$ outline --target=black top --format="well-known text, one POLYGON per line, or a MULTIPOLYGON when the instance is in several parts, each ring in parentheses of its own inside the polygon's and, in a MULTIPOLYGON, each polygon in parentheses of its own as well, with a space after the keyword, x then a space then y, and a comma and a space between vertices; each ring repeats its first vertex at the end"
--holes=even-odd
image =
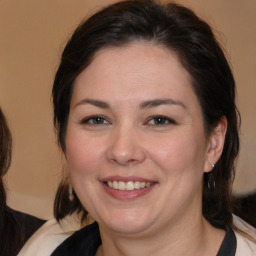
POLYGON ((219 250, 216 256, 235 256, 237 246, 237 242, 236 237, 233 230, 230 226, 226 225, 226 234, 219 250))
POLYGON ((19 212, 8 207, 2 214, 2 218, 4 222, 0 227, 0 256, 16 256, 26 242, 35 231, 45 223, 45 221, 25 213, 19 212))
MULTIPOLYGON (((98 248, 101 244, 100 234, 98 225, 95 221, 93 224, 87 226, 76 232, 68 238, 61 244, 59 245, 51 255, 52 256, 82 256, 80 255, 87 256, 94 256, 96 253, 98 248)), ((236 251, 237 244, 236 239, 234 232, 230 226, 226 226, 226 234, 223 241, 219 251, 216 256, 234 256, 236 251)))

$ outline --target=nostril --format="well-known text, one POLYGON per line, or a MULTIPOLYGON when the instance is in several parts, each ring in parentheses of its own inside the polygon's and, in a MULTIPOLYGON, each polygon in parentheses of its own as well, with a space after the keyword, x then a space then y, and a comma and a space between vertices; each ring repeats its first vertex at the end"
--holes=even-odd
POLYGON ((143 154, 140 154, 140 156, 137 155, 137 157, 130 157, 127 155, 122 155, 116 156, 118 155, 113 156, 110 158, 109 158, 111 162, 116 163, 123 166, 132 164, 135 165, 133 164, 138 164, 144 161, 145 157, 143 154))
POLYGON ((112 158, 111 161, 115 163, 117 163, 121 165, 125 165, 124 166, 126 165, 135 163, 137 161, 134 159, 130 159, 122 158, 118 157, 118 158, 116 157, 114 158, 112 158))

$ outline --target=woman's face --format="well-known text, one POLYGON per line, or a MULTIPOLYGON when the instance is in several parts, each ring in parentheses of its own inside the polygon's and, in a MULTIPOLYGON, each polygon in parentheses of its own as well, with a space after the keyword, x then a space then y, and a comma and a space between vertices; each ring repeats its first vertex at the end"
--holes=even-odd
POLYGON ((103 228, 120 233, 137 234, 148 232, 155 232, 160 228, 176 225, 182 220, 194 218, 201 215, 202 179, 203 173, 211 170, 212 159, 210 154, 211 148, 211 138, 207 140, 203 124, 202 115, 199 103, 193 91, 189 75, 172 52, 162 47, 147 43, 133 43, 126 47, 114 48, 109 48, 99 51, 93 61, 77 78, 75 82, 66 134, 66 154, 73 186, 81 202, 91 215, 103 228))

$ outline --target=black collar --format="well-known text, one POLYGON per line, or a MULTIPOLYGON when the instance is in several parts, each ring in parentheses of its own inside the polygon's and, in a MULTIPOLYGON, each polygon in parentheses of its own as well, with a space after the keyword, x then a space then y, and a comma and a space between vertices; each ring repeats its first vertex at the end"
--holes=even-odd
POLYGON ((216 256, 235 256, 237 246, 237 242, 235 234, 233 230, 230 226, 226 225, 226 234, 219 250, 216 256))

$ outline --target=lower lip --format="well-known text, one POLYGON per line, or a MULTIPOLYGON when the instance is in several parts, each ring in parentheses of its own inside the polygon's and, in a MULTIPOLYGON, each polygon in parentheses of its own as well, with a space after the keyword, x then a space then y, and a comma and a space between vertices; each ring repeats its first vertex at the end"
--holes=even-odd
POLYGON ((152 184, 151 186, 139 189, 131 190, 119 190, 111 188, 104 183, 102 183, 104 190, 111 196, 116 199, 123 200, 130 200, 138 198, 142 196, 143 196, 151 191, 155 185, 156 184, 152 184))

